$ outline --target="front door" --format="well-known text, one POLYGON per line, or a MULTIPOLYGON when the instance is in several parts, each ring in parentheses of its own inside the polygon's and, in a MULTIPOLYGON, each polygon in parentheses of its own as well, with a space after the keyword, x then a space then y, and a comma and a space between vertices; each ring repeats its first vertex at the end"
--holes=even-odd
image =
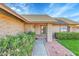
POLYGON ((37 39, 41 39, 44 38, 42 39, 46 38, 47 32, 47 26, 45 25, 38 25, 38 27, 37 25, 35 29, 37 29, 35 31, 37 35, 36 36, 37 39))
POLYGON ((47 26, 43 25, 41 25, 40 28, 40 35, 42 38, 46 38, 47 32, 47 26))
POLYGON ((40 28, 40 33, 43 34, 47 34, 47 26, 41 25, 40 28))

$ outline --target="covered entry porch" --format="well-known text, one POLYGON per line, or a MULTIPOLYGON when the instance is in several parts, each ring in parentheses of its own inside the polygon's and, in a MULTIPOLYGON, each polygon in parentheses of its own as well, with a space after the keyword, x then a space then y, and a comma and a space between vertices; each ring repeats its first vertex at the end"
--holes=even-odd
POLYGON ((51 42, 54 38, 54 33, 58 32, 65 31, 73 32, 75 30, 75 31, 79 31, 79 29, 76 29, 75 26, 73 28, 73 25, 75 25, 79 24, 75 22, 64 18, 57 18, 51 17, 47 15, 22 15, 23 17, 29 20, 30 21, 26 24, 25 25, 25 31, 27 32, 31 31, 36 33, 36 38, 44 38, 49 42, 51 42), (73 30, 73 29, 74 29, 74 30, 73 30))
POLYGON ((47 23, 33 23, 29 24, 26 24, 25 26, 25 30, 26 32, 30 32, 31 31, 36 33, 36 39, 46 39, 46 41, 50 42, 54 40, 55 38, 55 33, 57 32, 68 31, 72 31, 71 28, 71 26, 58 24, 57 26, 57 24, 47 23))
POLYGON ((55 38, 54 35, 55 32, 59 32, 59 26, 54 26, 53 24, 49 23, 33 23, 35 24, 31 23, 33 24, 26 24, 25 29, 26 27, 25 31, 26 29, 26 32, 30 32, 31 31, 36 33, 36 39, 46 39, 46 41, 50 42, 55 38))

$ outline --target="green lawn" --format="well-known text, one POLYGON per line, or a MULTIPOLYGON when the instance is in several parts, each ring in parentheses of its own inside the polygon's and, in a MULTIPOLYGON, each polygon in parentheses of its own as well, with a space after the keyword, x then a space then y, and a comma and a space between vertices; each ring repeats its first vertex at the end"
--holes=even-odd
POLYGON ((79 40, 57 40, 57 41, 70 50, 76 55, 79 56, 79 40))

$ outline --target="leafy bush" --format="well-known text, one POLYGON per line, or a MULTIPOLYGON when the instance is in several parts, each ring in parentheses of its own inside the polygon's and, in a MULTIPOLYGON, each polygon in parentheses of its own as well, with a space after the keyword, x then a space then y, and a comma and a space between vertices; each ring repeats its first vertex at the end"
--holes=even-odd
POLYGON ((6 55, 15 56, 20 56, 31 55, 34 42, 35 42, 35 33, 34 33, 30 32, 32 33, 27 34, 29 33, 22 33, 15 36, 13 36, 9 35, 3 38, 0 38, 0 55, 3 56, 8 56, 6 55))
POLYGON ((79 32, 57 32, 56 35, 56 39, 66 39, 64 40, 71 39, 76 39, 74 40, 79 39, 79 32))

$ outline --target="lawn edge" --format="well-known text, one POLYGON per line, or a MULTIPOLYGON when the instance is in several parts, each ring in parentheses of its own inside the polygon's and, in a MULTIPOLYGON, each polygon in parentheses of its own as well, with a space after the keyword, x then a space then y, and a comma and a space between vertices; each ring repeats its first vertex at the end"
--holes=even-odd
POLYGON ((76 56, 72 51, 67 48, 59 42, 57 40, 59 39, 56 39, 56 42, 67 50, 72 56, 76 56))

